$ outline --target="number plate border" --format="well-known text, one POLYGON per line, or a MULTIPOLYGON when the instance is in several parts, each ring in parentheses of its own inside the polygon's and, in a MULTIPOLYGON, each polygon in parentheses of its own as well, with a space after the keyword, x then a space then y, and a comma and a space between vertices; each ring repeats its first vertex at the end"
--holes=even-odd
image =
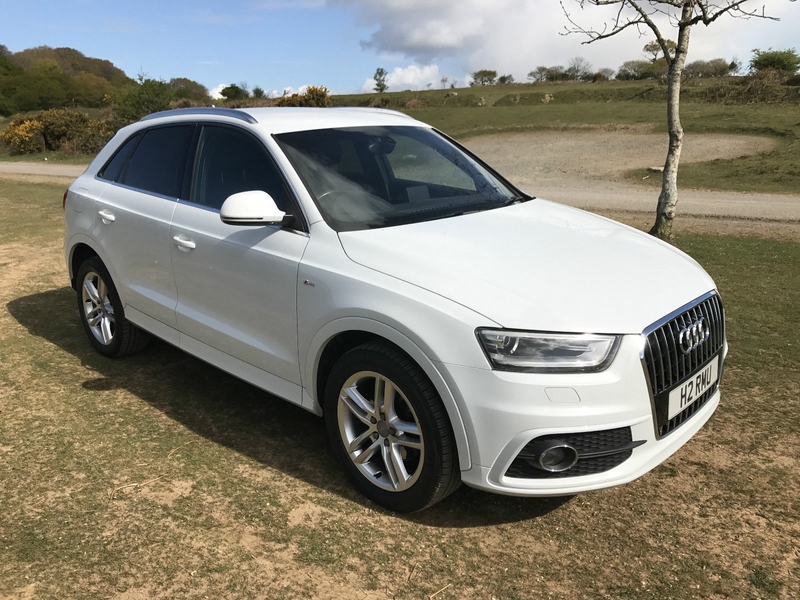
MULTIPOLYGON (((656 440, 663 439, 679 429, 683 423, 668 432, 662 436, 660 433, 661 426, 669 422, 668 413, 669 393, 678 388, 704 368, 714 360, 718 360, 718 376, 716 384, 712 387, 714 391, 718 390, 720 384, 724 373, 724 362, 722 358, 724 351, 724 345, 694 372, 673 386, 663 391, 654 397, 651 390, 649 375, 642 356, 642 365, 649 396, 650 396, 654 430, 656 440)), ((696 401, 684 410, 689 408, 694 405, 696 401)))

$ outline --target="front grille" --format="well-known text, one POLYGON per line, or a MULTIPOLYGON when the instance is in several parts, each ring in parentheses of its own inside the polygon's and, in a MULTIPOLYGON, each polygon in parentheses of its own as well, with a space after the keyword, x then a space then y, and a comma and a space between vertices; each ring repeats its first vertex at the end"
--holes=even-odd
MULTIPOLYGON (((691 405, 672 419, 668 419, 668 402, 669 392, 685 381, 719 354, 724 346, 725 338, 725 327, 724 310, 719 296, 713 294, 684 309, 678 314, 662 324, 657 324, 645 331, 646 339, 644 354, 644 363, 654 403, 654 415, 658 437, 664 437, 684 423, 693 415, 711 398, 718 388, 719 380, 691 405), (710 337, 686 355, 679 347, 679 335, 682 330, 701 318, 709 325, 710 337)), ((719 379, 722 374, 722 365, 719 364, 719 379)))
POLYGON ((615 429, 602 431, 541 436, 530 441, 519 453, 505 473, 507 477, 532 479, 572 477, 600 473, 614 468, 629 458, 634 448, 644 442, 633 442, 631 428, 624 427, 615 429), (576 449, 579 459, 572 468, 562 472, 551 472, 543 470, 538 466, 537 457, 532 448, 535 443, 550 440, 562 441, 576 449))

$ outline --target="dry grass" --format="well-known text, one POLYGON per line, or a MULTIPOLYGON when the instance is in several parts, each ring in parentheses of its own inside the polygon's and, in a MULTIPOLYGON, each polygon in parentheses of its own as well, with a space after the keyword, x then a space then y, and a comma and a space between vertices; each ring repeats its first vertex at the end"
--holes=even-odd
POLYGON ((720 284, 728 315, 731 352, 723 383, 723 404, 707 427, 666 464, 627 486, 575 497, 533 500, 495 496, 464 488, 430 511, 410 516, 391 515, 357 496, 329 453, 321 420, 246 385, 160 342, 135 357, 113 362, 94 354, 84 336, 64 271, 59 228, 41 213, 60 211, 58 187, 0 182, 0 430, 0 597, 5 598, 415 598, 792 598, 800 596, 800 470, 795 449, 800 443, 800 382, 797 332, 800 318, 800 240, 788 233, 749 238, 716 235, 716 221, 693 222, 691 230, 679 228, 681 245, 705 264, 720 284), (11 211, 23 199, 38 210, 11 211))

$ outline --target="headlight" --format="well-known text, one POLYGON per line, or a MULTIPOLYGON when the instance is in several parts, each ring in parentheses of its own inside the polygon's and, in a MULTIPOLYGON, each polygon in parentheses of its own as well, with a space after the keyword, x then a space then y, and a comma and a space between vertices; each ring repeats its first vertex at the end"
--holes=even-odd
POLYGON ((597 372, 606 369, 611 363, 618 349, 620 336, 596 334, 575 334, 545 333, 489 329, 479 329, 476 333, 494 369, 498 370, 542 373, 565 372, 597 372))

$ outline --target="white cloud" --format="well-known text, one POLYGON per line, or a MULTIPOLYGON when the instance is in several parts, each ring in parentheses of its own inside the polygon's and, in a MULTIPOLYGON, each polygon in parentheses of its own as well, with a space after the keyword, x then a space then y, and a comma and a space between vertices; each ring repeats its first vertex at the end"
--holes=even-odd
POLYGON ((296 89, 290 86, 285 87, 280 91, 276 89, 270 90, 267 94, 268 97, 273 98, 277 98, 286 95, 288 96, 296 93, 299 94, 304 94, 309 86, 307 85, 303 85, 296 89))
MULTIPOLYGON (((397 91, 426 89, 429 83, 434 88, 439 87, 442 76, 439 71, 439 66, 435 64, 423 65, 411 65, 405 68, 397 67, 388 73, 386 80, 389 91, 397 91)), ((374 91, 375 81, 373 77, 365 80, 360 91, 363 93, 370 93, 374 91)))
POLYGON ((231 84, 223 83, 216 86, 209 91, 209 94, 212 99, 222 99, 221 91, 231 84))
MULTIPOLYGON (((518 81, 524 81, 528 72, 540 65, 566 65, 572 57, 583 56, 596 68, 617 67, 626 60, 644 58, 642 46, 652 39, 652 33, 630 29, 613 38, 583 45, 587 38, 578 34, 562 35, 568 22, 559 2, 552 0, 384 0, 328 0, 328 6, 347 6, 355 9, 360 25, 372 29, 372 34, 361 42, 364 48, 385 55, 401 54, 418 64, 457 63, 468 72, 485 68, 513 74, 518 81)), ((736 56, 747 62, 752 48, 780 48, 796 46, 796 33, 800 28, 800 14, 796 4, 780 0, 764 0, 766 13, 782 18, 780 22, 757 19, 736 19, 724 16, 707 27, 699 25, 693 29, 689 60, 736 56)), ((610 17, 614 8, 589 6, 582 10, 578 0, 563 0, 564 5, 576 21, 585 26, 602 27, 603 17, 610 17)))

